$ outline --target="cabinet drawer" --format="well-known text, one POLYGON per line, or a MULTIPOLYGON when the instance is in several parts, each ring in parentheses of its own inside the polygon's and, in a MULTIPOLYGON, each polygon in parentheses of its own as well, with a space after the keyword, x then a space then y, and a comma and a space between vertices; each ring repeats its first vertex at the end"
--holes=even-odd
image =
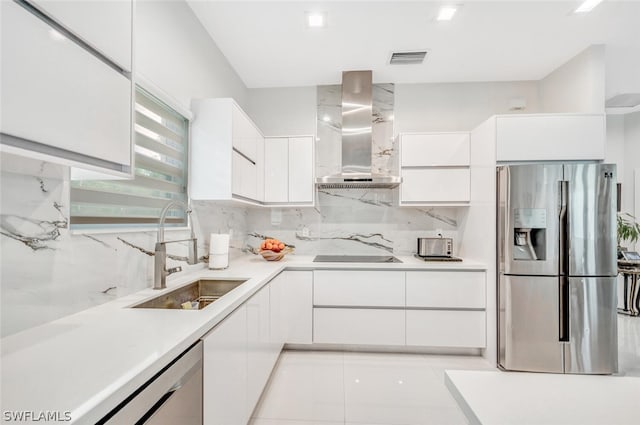
POLYGON ((485 308, 485 272, 407 272, 406 281, 406 307, 449 308, 485 308))
POLYGON ((377 309, 350 309, 328 308, 314 308, 314 322, 313 343, 351 344, 382 345, 405 345, 405 310, 377 309))
POLYGON ((420 346, 445 347, 481 348, 486 347, 486 319, 484 311, 458 311, 436 310, 407 310, 406 315, 406 345, 420 346))
POLYGON ((367 306, 390 307, 405 307, 405 272, 385 271, 355 271, 333 270, 319 270, 314 272, 314 305, 323 306, 367 306))
POLYGON ((468 202, 470 199, 470 170, 467 168, 442 168, 410 169, 402 169, 402 174, 403 182, 401 186, 401 202, 412 202, 416 203, 425 202, 468 202))
POLYGON ((401 136, 401 166, 462 166, 469 165, 470 159, 469 133, 443 133, 441 134, 406 134, 401 136))

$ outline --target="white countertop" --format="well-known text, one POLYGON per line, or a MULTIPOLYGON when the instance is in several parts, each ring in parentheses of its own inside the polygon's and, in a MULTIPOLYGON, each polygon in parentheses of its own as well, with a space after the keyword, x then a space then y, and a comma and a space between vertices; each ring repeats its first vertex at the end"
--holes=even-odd
POLYGON ((337 268, 345 269, 458 270, 485 270, 487 266, 472 261, 456 262, 425 262, 415 258, 398 256, 404 263, 312 263, 313 256, 289 255, 279 262, 266 262, 261 257, 249 255, 231 262, 229 269, 218 271, 203 269, 174 275, 169 279, 166 292, 199 278, 241 278, 249 280, 203 310, 132 309, 127 307, 156 296, 162 292, 148 289, 1 339, 1 398, 3 411, 44 411, 71 412, 72 423, 95 423, 142 384, 152 377, 177 356, 204 335, 225 317, 284 269, 314 269, 337 268))
POLYGON ((640 394, 640 378, 619 376, 573 375, 491 371, 446 370, 445 375, 446 385, 464 412, 471 424, 496 425, 628 425, 639 423, 637 410, 640 394))

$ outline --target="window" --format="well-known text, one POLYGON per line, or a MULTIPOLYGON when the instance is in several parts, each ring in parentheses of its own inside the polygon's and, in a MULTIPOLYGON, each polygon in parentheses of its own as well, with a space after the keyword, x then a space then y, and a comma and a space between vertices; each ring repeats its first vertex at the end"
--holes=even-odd
MULTIPOLYGON (((162 208, 171 200, 187 201, 187 191, 188 139, 189 121, 149 93, 137 87, 135 107, 135 178, 131 180, 89 180, 71 181, 71 226, 76 229, 89 228, 135 227, 156 225, 162 208)), ((186 214, 178 209, 171 209, 167 215, 166 222, 168 226, 186 226, 186 214)))

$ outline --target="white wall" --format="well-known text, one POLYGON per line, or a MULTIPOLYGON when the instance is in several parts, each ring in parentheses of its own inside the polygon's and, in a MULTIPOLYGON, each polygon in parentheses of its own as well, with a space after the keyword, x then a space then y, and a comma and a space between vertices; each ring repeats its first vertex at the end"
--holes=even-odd
POLYGON ((637 40, 628 40, 628 44, 608 44, 606 48, 606 99, 624 93, 640 93, 640 55, 638 52, 637 40))
POLYGON ((540 103, 542 112, 555 113, 597 113, 604 112, 605 94, 605 45, 592 45, 556 69, 540 81, 540 103))
POLYGON ((491 116, 497 114, 513 113, 509 102, 513 99, 524 99, 527 107, 521 113, 532 113, 539 112, 538 91, 538 82, 533 81, 517 82, 457 83, 423 84, 396 84, 395 111, 395 133, 406 132, 433 131, 470 131, 491 116))
POLYGON ((184 108, 190 109, 191 98, 220 97, 233 97, 242 107, 246 107, 247 97, 247 88, 188 6, 184 1, 143 1, 136 1, 135 50, 135 73, 141 75, 174 99, 184 108))
POLYGON ((316 135, 317 88, 313 86, 307 87, 273 88, 248 89, 248 100, 247 113, 266 136, 293 135, 316 135))

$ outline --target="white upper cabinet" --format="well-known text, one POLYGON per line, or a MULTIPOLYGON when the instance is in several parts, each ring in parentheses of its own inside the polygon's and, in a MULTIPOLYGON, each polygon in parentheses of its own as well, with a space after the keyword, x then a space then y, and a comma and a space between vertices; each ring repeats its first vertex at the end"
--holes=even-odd
POLYGON ((299 137, 266 137, 264 145, 264 200, 265 204, 312 205, 314 198, 314 192, 313 171, 314 167, 313 144, 313 136, 303 136, 299 137))
POLYGON ((468 166, 470 162, 470 142, 469 133, 441 133, 439 134, 403 134, 401 138, 402 147, 401 152, 401 163, 403 167, 407 167, 414 166, 418 167, 431 166, 468 166))
MULTIPOLYGON (((129 176, 131 170, 133 85, 129 77, 107 65, 92 53, 59 33, 47 23, 16 3, 2 2, 2 76, 2 119, 1 126, 3 151, 85 168, 118 176, 129 176)), ((73 3, 66 2, 68 8, 73 3)))
POLYGON ((455 132, 453 133, 411 133, 399 135, 400 155, 400 168, 403 181, 400 187, 399 206, 442 205, 464 205, 469 203, 471 190, 470 165, 470 134, 465 132, 455 132))
POLYGON ((265 177, 264 182, 265 198, 265 202, 280 203, 286 203, 289 199, 289 138, 265 138, 265 139, 265 177))
POLYGON ((604 114, 537 114, 535 115, 514 115, 496 116, 496 127, 497 161, 535 161, 558 160, 604 160, 606 140, 605 119, 604 114))
POLYGON ((236 200, 260 205, 264 198, 264 137, 258 128, 234 101, 229 98, 195 100, 191 103, 194 116, 191 128, 190 195, 192 199, 212 200, 236 200))
POLYGON ((30 0, 31 3, 58 23, 76 35, 86 43, 126 71, 132 71, 132 39, 133 17, 133 0, 94 0, 90 1, 48 0, 30 0))

